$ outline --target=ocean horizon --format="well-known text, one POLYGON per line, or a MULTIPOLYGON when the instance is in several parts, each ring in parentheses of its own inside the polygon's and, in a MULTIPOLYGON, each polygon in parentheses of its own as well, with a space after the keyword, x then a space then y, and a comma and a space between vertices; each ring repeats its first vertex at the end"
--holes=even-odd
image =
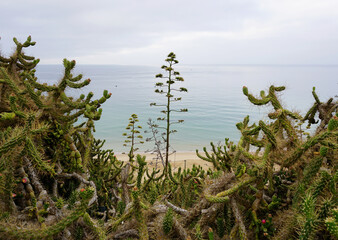
MULTIPOLYGON (((258 97, 261 90, 268 90, 270 85, 285 86, 286 90, 278 94, 282 102, 287 109, 297 111, 303 115, 313 105, 312 88, 316 86, 316 91, 321 101, 327 101, 331 96, 337 100, 338 90, 338 65, 182 65, 178 64, 174 69, 180 72, 185 81, 176 85, 189 89, 187 93, 179 93, 176 97, 182 97, 182 101, 172 105, 175 109, 188 108, 188 113, 174 113, 172 119, 183 119, 185 123, 174 125, 177 132, 171 136, 171 144, 174 150, 180 152, 202 151, 203 147, 209 148, 210 142, 217 144, 228 138, 236 143, 239 139, 240 134, 235 125, 249 115, 251 124, 262 119, 268 121, 267 115, 272 109, 271 105, 263 106, 256 106, 250 103, 247 98, 242 92, 242 87, 247 86, 250 92, 258 97)), ((103 112, 101 119, 95 123, 96 129, 94 136, 99 139, 106 140, 105 148, 113 149, 117 154, 128 150, 123 144, 125 139, 122 135, 127 125, 130 115, 136 113, 144 130, 148 130, 147 122, 149 118, 154 120, 161 115, 159 107, 150 107, 151 102, 164 103, 165 97, 155 93, 156 74, 163 73, 160 62, 159 67, 147 66, 105 65, 76 65, 74 74, 83 74, 85 79, 89 78, 92 80, 89 86, 79 90, 68 91, 69 94, 75 97, 92 91, 94 95, 93 99, 101 98, 104 88, 113 94, 102 106, 103 112)), ((39 82, 46 82, 52 85, 63 77, 63 65, 38 65, 36 74, 39 82)), ((139 145, 141 153, 153 147, 152 143, 139 145)), ((150 134, 142 133, 143 137, 148 138, 150 134)))

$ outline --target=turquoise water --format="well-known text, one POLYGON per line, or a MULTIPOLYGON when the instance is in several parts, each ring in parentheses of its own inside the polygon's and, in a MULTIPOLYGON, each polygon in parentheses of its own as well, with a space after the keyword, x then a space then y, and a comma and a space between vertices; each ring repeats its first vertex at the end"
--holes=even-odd
MULTIPOLYGON (((241 120, 249 114, 251 123, 262 118, 267 119, 266 115, 272 107, 259 107, 252 105, 242 93, 242 86, 248 86, 249 92, 259 95, 260 90, 267 90, 271 84, 278 86, 285 85, 286 89, 281 95, 282 102, 291 110, 297 110, 303 114, 313 105, 312 87, 316 85, 316 90, 321 100, 323 101, 338 94, 338 66, 267 66, 263 65, 253 66, 238 65, 186 66, 177 65, 177 69, 185 80, 180 86, 188 88, 188 93, 178 94, 183 97, 180 103, 176 104, 177 108, 188 108, 188 113, 176 113, 172 118, 177 119, 184 119, 185 123, 174 125, 178 132, 172 135, 172 146, 177 151, 195 151, 195 149, 201 149, 212 141, 216 143, 227 137, 234 141, 238 141, 240 134, 234 125, 241 120)), ((76 67, 75 72, 84 74, 85 78, 91 78, 91 84, 85 88, 78 91, 73 90, 68 93, 75 96, 92 90, 97 98, 101 97, 104 89, 112 93, 111 97, 103 106, 103 114, 101 120, 96 123, 95 138, 106 139, 106 148, 112 148, 116 152, 128 151, 123 146, 124 137, 122 135, 131 114, 136 113, 144 130, 148 129, 146 122, 150 118, 155 119, 161 115, 159 107, 149 107, 150 102, 164 103, 164 97, 154 92, 154 84, 159 80, 154 77, 157 73, 162 73, 160 67, 137 66, 97 65, 81 65, 76 67)), ((39 65, 37 71, 38 81, 51 83, 56 82, 62 77, 62 66, 52 65, 39 65)), ((147 144, 139 149, 143 151, 149 149, 153 145, 147 144)), ((144 138, 150 135, 143 134, 144 138)))

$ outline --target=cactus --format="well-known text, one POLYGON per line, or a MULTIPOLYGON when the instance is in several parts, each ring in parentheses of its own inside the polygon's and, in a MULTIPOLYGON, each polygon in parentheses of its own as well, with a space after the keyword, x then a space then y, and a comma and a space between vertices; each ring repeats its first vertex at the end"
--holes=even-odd
POLYGON ((302 212, 305 218, 305 221, 302 227, 302 229, 299 236, 299 239, 307 239, 312 238, 312 237, 314 233, 314 229, 316 226, 316 219, 317 217, 315 213, 315 200, 312 196, 308 195, 309 196, 306 196, 303 203, 302 212))
POLYGON ((220 218, 217 218, 217 234, 221 239, 224 236, 226 228, 225 230, 225 228, 224 219, 222 217, 218 217, 220 218))
POLYGON ((210 229, 209 227, 208 232, 208 236, 209 240, 214 240, 214 233, 211 227, 210 229))
POLYGON ((118 161, 115 156, 113 150, 108 149, 107 151, 102 149, 104 145, 105 141, 94 139, 92 147, 90 159, 88 163, 88 167, 91 178, 93 180, 99 191, 98 206, 109 208, 107 207, 114 203, 111 201, 112 195, 110 189, 114 188, 117 183, 119 174, 121 173, 123 166, 123 162, 118 161))
MULTIPOLYGON (((248 93, 248 89, 244 85, 243 89, 243 93, 247 96, 249 101, 254 104, 257 105, 265 105, 269 103, 271 103, 275 111, 274 113, 268 115, 272 119, 276 119, 276 124, 281 125, 282 125, 283 129, 287 132, 290 141, 298 141, 294 130, 289 119, 286 117, 290 117, 294 119, 302 119, 300 118, 302 117, 295 113, 293 113, 287 110, 283 109, 281 104, 276 95, 276 91, 277 92, 285 90, 284 86, 280 87, 270 86, 268 95, 265 95, 264 91, 261 92, 261 99, 257 98, 256 98, 252 95, 248 93)), ((279 133, 281 133, 282 129, 278 129, 279 133)))
POLYGON ((137 221, 138 225, 138 230, 140 238, 140 239, 144 240, 148 240, 149 239, 149 235, 148 230, 146 224, 146 220, 143 213, 141 201, 139 195, 139 189, 137 188, 135 188, 133 192, 132 191, 134 202, 134 209, 135 217, 137 221))
POLYGON ((333 237, 337 238, 338 236, 338 211, 337 207, 333 209, 332 210, 332 217, 327 217, 325 220, 325 224, 328 230, 333 237))
POLYGON ((315 87, 313 87, 313 89, 312 94, 315 100, 315 102, 313 105, 309 110, 302 120, 304 121, 308 120, 308 127, 309 127, 313 124, 317 124, 319 120, 317 121, 316 122, 314 118, 317 113, 319 113, 318 115, 321 121, 321 122, 316 131, 316 133, 318 133, 323 130, 324 130, 326 126, 327 126, 329 130, 335 125, 336 125, 334 119, 334 115, 333 113, 336 111, 338 106, 337 104, 338 103, 333 101, 333 98, 331 98, 325 103, 321 102, 315 91, 315 87), (333 116, 333 121, 331 120, 332 114, 333 116))
POLYGON ((328 129, 329 131, 333 131, 337 129, 338 127, 338 117, 337 115, 335 116, 331 119, 330 120, 328 124, 328 129))
MULTIPOLYGON (((336 152, 337 134, 334 126, 335 116, 329 121, 320 116, 321 123, 314 135, 310 137, 304 142, 297 133, 296 127, 293 123, 293 119, 305 121, 300 115, 283 108, 276 94, 277 91, 282 91, 286 88, 270 86, 268 96, 262 91, 259 98, 254 97, 245 86, 242 91, 254 105, 264 105, 271 103, 274 110, 268 115, 272 122, 268 123, 261 121, 257 124, 249 125, 249 116, 245 117, 243 121, 236 125, 242 136, 237 145, 229 144, 227 139, 225 145, 216 147, 211 143, 211 151, 204 149, 205 157, 196 151, 198 157, 213 164, 215 169, 235 174, 237 181, 233 181, 224 189, 220 189, 214 193, 205 190, 204 199, 212 204, 222 204, 226 206, 230 205, 233 213, 239 222, 237 225, 232 225, 231 236, 236 236, 243 239, 248 238, 247 226, 240 215, 238 204, 252 214, 250 227, 255 230, 256 239, 265 239, 273 235, 275 230, 270 222, 262 226, 258 218, 267 210, 276 211, 283 206, 288 206, 295 211, 294 215, 302 220, 290 227, 288 234, 296 233, 297 227, 301 229, 298 233, 299 238, 306 239, 317 235, 319 227, 324 225, 324 217, 318 218, 317 214, 318 210, 322 216, 328 216, 328 214, 335 205, 332 201, 320 201, 318 196, 325 196, 329 199, 335 196, 335 170, 332 175, 327 171, 319 171, 323 166, 324 160, 328 162, 331 169, 335 164, 334 156, 336 152), (305 166, 296 175, 291 174, 295 165, 305 166), (280 165, 282 170, 278 172, 273 168, 280 165), (297 183, 297 187, 292 189, 289 184, 297 183), (326 128, 331 121, 332 126, 326 128), (286 151, 289 153, 284 155, 282 151, 286 151), (254 153, 252 147, 256 148, 254 153)), ((337 105, 329 99, 326 115, 331 116, 337 105)), ((318 96, 314 94, 316 104, 320 104, 318 96)))
POLYGON ((196 155, 203 160, 213 163, 214 168, 217 169, 221 169, 225 172, 226 172, 230 171, 231 165, 232 160, 233 162, 233 150, 234 152, 233 146, 234 146, 232 142, 227 143, 229 139, 225 139, 225 145, 216 147, 212 141, 210 144, 212 148, 212 151, 211 156, 205 147, 203 149, 205 156, 205 157, 201 155, 200 154, 197 149, 196 151, 196 155))
POLYGON ((163 229, 164 233, 168 235, 172 229, 173 225, 173 212, 171 208, 169 208, 166 213, 163 220, 163 229))
POLYGON ((328 230, 333 237, 338 238, 338 223, 337 219, 331 218, 333 217, 328 217, 325 221, 326 226, 328 230))
MULTIPOLYGON (((73 76, 72 71, 75 66, 75 61, 64 60, 64 75, 58 84, 51 86, 39 83, 35 75, 35 68, 39 60, 24 54, 24 49, 35 45, 29 36, 24 43, 20 43, 17 39, 13 39, 16 46, 14 54, 9 58, 1 56, 0 63, 0 162, 4 162, 4 179, 9 189, 0 190, 0 197, 9 204, 5 206, 0 205, 1 211, 9 210, 13 213, 25 208, 30 210, 22 215, 33 216, 42 225, 45 217, 54 218, 59 218, 63 211, 64 199, 68 198, 71 192, 85 186, 79 186, 79 182, 71 177, 65 179, 64 175, 77 176, 81 183, 95 186, 86 175, 73 175, 87 171, 91 157, 91 152, 93 141, 94 121, 99 120, 102 112, 98 105, 105 102, 110 96, 106 90, 99 100, 92 100, 93 94, 84 95, 77 99, 68 96, 64 91, 70 88, 76 89, 84 87, 90 83, 90 79, 82 81, 82 75, 73 76), (85 121, 76 127, 75 123, 81 115, 85 121), (24 180, 18 181, 19 176, 24 180)), ((85 213, 88 206, 93 204, 97 198, 95 189, 92 197, 83 202, 67 217, 53 225, 45 226, 46 230, 32 229, 24 229, 19 230, 10 228, 4 230, 4 222, 0 222, 0 228, 11 238, 41 239, 56 235, 72 224, 85 213)))

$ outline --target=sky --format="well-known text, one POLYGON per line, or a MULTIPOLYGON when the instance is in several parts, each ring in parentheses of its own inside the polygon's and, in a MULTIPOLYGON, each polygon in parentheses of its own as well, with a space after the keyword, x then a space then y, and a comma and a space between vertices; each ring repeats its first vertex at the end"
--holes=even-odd
POLYGON ((175 52, 179 61, 184 64, 303 64, 338 65, 338 0, 173 0, 169 1, 159 0, 49 0, 2 0, 0 4, 0 50, 2 55, 8 56, 14 49, 13 36, 23 43, 29 34, 37 44, 25 52, 40 59, 42 64, 61 64, 63 58, 74 59, 80 64, 161 65, 168 52, 175 52))

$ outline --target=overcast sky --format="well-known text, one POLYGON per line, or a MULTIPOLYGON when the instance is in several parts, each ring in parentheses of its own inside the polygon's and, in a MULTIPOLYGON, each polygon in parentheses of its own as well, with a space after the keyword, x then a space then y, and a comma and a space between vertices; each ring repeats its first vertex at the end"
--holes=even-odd
POLYGON ((112 64, 135 65, 161 65, 168 52, 174 51, 181 63, 188 64, 338 64, 338 0, 169 0, 56 0, 0 0, 0 47, 2 54, 7 55, 13 51, 14 45, 11 38, 16 37, 23 42, 29 34, 37 44, 27 52, 41 59, 44 64, 61 64, 63 58, 75 59, 79 64, 112 64))

